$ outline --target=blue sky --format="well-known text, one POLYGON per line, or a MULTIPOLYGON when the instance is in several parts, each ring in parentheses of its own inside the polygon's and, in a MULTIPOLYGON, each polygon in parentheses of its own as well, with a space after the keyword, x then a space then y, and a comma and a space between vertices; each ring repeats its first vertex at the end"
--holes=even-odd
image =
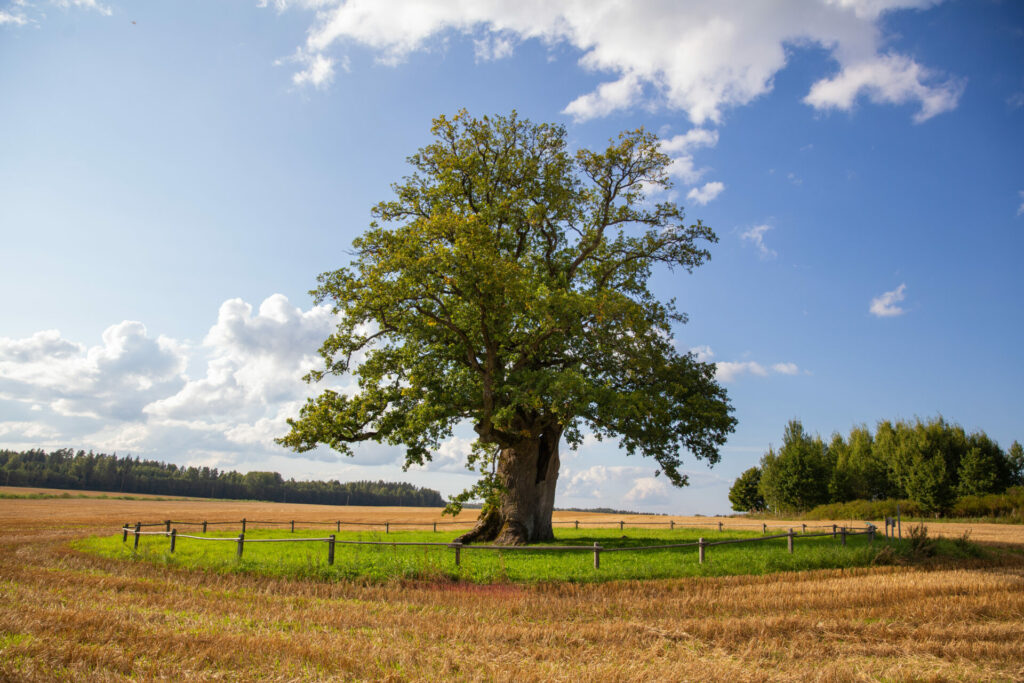
POLYGON ((370 209, 406 171, 405 157, 427 142, 430 119, 465 107, 475 114, 509 112, 565 125, 573 147, 599 147, 619 131, 641 125, 659 133, 674 161, 675 199, 719 234, 710 263, 690 276, 658 272, 652 286, 664 298, 675 297, 691 321, 676 330, 677 344, 717 363, 740 423, 714 469, 690 458, 691 487, 671 490, 646 459, 628 458, 608 441, 564 453, 557 504, 708 514, 728 512, 728 485, 774 443, 791 417, 826 437, 857 424, 937 415, 987 433, 1005 447, 1024 436, 1024 306, 1024 45, 1024 5, 1008 1, 851 0, 736 2, 462 2, 319 0, 128 2, 92 0, 0 0, 0 311, 0 448, 72 446, 238 470, 272 469, 297 478, 402 479, 457 493, 471 481, 461 466, 472 432, 463 429, 423 471, 401 472, 399 451, 367 444, 350 460, 325 451, 299 457, 272 444, 309 390, 299 381, 333 322, 307 295, 318 273, 345 264, 351 241, 367 227, 370 209))

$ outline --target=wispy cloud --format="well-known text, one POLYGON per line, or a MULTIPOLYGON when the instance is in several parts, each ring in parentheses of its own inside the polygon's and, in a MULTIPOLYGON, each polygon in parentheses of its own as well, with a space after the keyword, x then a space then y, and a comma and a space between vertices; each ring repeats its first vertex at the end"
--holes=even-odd
POLYGON ((879 296, 872 299, 870 306, 870 313, 878 317, 892 317, 903 315, 906 311, 897 304, 905 299, 905 292, 906 286, 905 282, 894 290, 886 292, 879 296))
POLYGON ((769 260, 777 257, 777 252, 766 245, 764 238, 765 233, 772 229, 772 226, 764 224, 753 227, 741 234, 741 241, 748 242, 754 246, 762 260, 769 260))

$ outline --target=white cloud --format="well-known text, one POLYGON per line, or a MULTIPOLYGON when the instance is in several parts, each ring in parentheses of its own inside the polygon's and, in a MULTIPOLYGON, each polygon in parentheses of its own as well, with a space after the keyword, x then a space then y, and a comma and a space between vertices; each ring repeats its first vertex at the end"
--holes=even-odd
POLYGON ((687 195, 688 199, 701 205, 705 205, 716 198, 725 189, 725 185, 721 182, 715 181, 704 184, 701 188, 694 188, 689 191, 687 195))
POLYGON ((496 60, 510 57, 513 53, 514 45, 511 38, 504 36, 485 36, 484 38, 473 41, 475 58, 479 62, 496 60))
POLYGON ((772 226, 764 224, 752 228, 741 234, 741 240, 745 242, 750 242, 756 248, 761 259, 766 260, 775 258, 777 255, 776 251, 768 248, 764 240, 764 234, 768 231, 772 229, 772 226))
POLYGON ((97 11, 105 16, 109 16, 113 13, 111 8, 101 4, 95 0, 54 0, 55 4, 61 7, 66 8, 73 7, 97 11))
POLYGON ((623 501, 628 504, 642 504, 649 505, 663 504, 669 502, 670 486, 663 481, 654 477, 643 477, 635 480, 633 486, 623 497, 623 501))
POLYGON ((309 84, 318 89, 326 88, 333 80, 335 60, 320 54, 313 54, 300 58, 306 64, 305 68, 293 74, 292 81, 297 85, 309 84))
POLYGON ((908 57, 896 54, 889 54, 846 65, 834 78, 821 80, 814 84, 804 101, 817 109, 834 109, 851 110, 857 98, 863 94, 876 104, 904 104, 914 102, 920 104, 920 109, 913 117, 915 122, 920 123, 936 115, 955 108, 964 89, 963 81, 951 80, 927 86, 927 82, 936 80, 935 74, 908 57))
POLYGON ((710 346, 706 345, 702 345, 691 348, 690 352, 694 354, 696 358, 699 362, 709 362, 714 357, 714 353, 710 346))
POLYGON ((895 289, 872 299, 870 307, 870 313, 878 317, 892 317, 904 314, 906 311, 897 304, 905 299, 905 292, 906 286, 905 283, 895 289))
POLYGON ((7 24, 11 24, 17 26, 22 26, 27 24, 29 20, 21 13, 11 13, 4 10, 0 10, 0 26, 7 24))
POLYGON ((733 382, 745 375, 752 375, 760 377, 766 377, 772 374, 797 375, 801 371, 795 363, 787 362, 776 363, 767 367, 755 361, 721 361, 716 363, 716 379, 726 383, 733 382))
POLYGON ((774 76, 787 65, 788 49, 807 47, 823 47, 838 64, 838 74, 813 84, 805 101, 818 109, 850 108, 861 93, 876 103, 917 103, 921 107, 914 119, 920 121, 955 107, 963 84, 952 80, 940 81, 934 73, 903 54, 879 52, 886 40, 881 28, 884 13, 903 9, 928 7, 929 0, 764 0, 755 3, 702 0, 674 3, 646 0, 624 3, 613 0, 524 0, 514 3, 497 0, 306 0, 274 2, 279 11, 293 6, 316 13, 301 52, 312 59, 351 44, 371 47, 384 64, 399 64, 413 52, 430 49, 452 31, 476 38, 478 60, 496 58, 511 50, 511 42, 537 39, 548 45, 564 43, 579 51, 581 67, 608 77, 591 92, 577 95, 563 110, 579 121, 642 105, 686 112, 694 123, 721 122, 725 109, 746 104, 772 90, 774 76), (484 43, 490 34, 496 42, 484 43))
POLYGON ((24 440, 45 440, 54 438, 59 436, 59 432, 52 427, 42 423, 37 422, 19 421, 7 421, 5 422, 0 422, 0 436, 6 439, 17 438, 19 437, 24 440))

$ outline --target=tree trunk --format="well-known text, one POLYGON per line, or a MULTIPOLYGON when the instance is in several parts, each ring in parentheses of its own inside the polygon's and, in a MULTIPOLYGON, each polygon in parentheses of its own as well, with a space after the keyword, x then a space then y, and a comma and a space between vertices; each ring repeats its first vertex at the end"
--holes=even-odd
POLYGON ((559 465, 558 448, 562 428, 554 427, 542 433, 539 438, 522 440, 513 447, 504 448, 500 451, 497 472, 499 481, 505 488, 498 506, 485 510, 474 528, 456 540, 464 543, 493 541, 498 545, 520 545, 538 541, 553 540, 554 536, 551 522, 559 465))

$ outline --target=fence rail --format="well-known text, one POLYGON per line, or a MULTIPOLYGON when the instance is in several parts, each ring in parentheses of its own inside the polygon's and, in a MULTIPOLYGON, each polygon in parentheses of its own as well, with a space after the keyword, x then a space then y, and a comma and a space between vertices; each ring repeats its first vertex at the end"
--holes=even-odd
MULTIPOLYGON (((740 539, 726 539, 710 541, 702 537, 695 542, 606 548, 594 542, 592 546, 580 545, 539 545, 531 546, 465 545, 459 542, 376 541, 338 540, 335 534, 321 538, 308 538, 304 537, 261 539, 245 538, 246 519, 241 522, 243 531, 236 537, 213 537, 179 534, 172 524, 200 524, 196 522, 176 522, 169 520, 159 523, 137 523, 122 526, 123 542, 127 542, 128 534, 132 533, 134 537, 134 549, 137 550, 141 536, 164 536, 170 538, 170 552, 174 553, 178 537, 201 541, 222 542, 233 542, 237 544, 236 555, 241 559, 246 543, 323 542, 328 545, 328 565, 334 565, 336 545, 444 547, 454 550, 455 566, 460 566, 462 550, 485 551, 514 551, 593 552, 594 569, 600 569, 600 553, 654 550, 698 547, 698 562, 704 564, 708 547, 723 545, 760 542, 783 538, 787 538, 787 547, 790 554, 794 552, 795 539, 832 536, 841 540, 842 545, 846 545, 848 536, 867 535, 873 544, 877 528, 872 523, 861 529, 831 524, 831 532, 806 533, 807 525, 802 525, 804 531, 800 534, 790 527, 787 533, 740 539), (167 526, 165 531, 142 531, 142 527, 167 526)), ((250 521, 250 523, 273 524, 290 524, 293 533, 295 523, 306 524, 306 522, 260 522, 250 521)), ((235 524, 236 522, 212 522, 202 521, 204 534, 208 524, 235 524)), ((889 535, 888 519, 885 536, 889 535)), ((817 525, 827 529, 829 525, 817 525)), ((339 529, 342 522, 336 521, 339 529)), ((720 532, 723 525, 718 522, 720 532)), ((401 524, 419 524, 410 522, 401 524)))

